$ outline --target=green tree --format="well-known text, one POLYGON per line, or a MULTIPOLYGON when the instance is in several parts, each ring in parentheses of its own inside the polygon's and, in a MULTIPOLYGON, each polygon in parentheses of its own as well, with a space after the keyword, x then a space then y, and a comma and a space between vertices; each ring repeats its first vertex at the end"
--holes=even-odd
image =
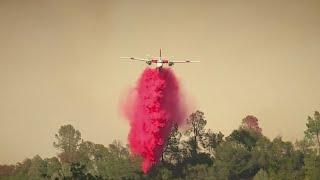
POLYGON ((221 144, 216 150, 216 156, 215 160, 214 169, 216 176, 217 179, 239 179, 252 177, 257 171, 258 169, 257 165, 250 162, 251 158, 251 154, 246 147, 242 144, 236 141, 227 140, 227 141, 221 144))
POLYGON ((165 180, 169 180, 174 179, 173 171, 168 166, 168 164, 161 162, 158 163, 158 164, 154 166, 148 174, 144 175, 143 179, 150 179, 165 180))
POLYGON ((95 157, 96 149, 96 145, 93 143, 89 141, 84 141, 79 145, 78 152, 78 158, 79 162, 81 165, 85 165, 85 169, 84 169, 86 173, 89 173, 93 175, 98 175, 97 171, 95 167, 96 160, 95 157))
POLYGON ((53 157, 51 158, 47 158, 43 160, 46 162, 47 166, 47 171, 46 173, 48 178, 54 179, 54 177, 58 177, 62 176, 60 174, 61 168, 61 164, 58 159, 59 158, 53 157))
POLYGON ((224 136, 221 132, 217 133, 215 133, 210 129, 208 129, 204 134, 203 140, 202 143, 203 148, 205 148, 214 158, 215 156, 215 150, 218 146, 219 145, 223 142, 223 138, 224 136))
POLYGON ((307 138, 316 142, 318 147, 318 155, 320 152, 320 113, 317 111, 316 110, 313 117, 308 116, 306 127, 307 125, 307 131, 306 129, 305 134, 306 138, 307 138))
POLYGON ((188 180, 203 180, 208 178, 208 165, 206 164, 199 164, 192 166, 190 165, 189 164, 185 170, 185 175, 186 175, 185 179, 188 180))
POLYGON ((269 159, 270 157, 270 152, 272 144, 271 144, 270 140, 266 137, 262 136, 261 139, 260 137, 251 151, 252 157, 255 162, 256 160, 256 162, 260 168, 265 169, 266 169, 269 167, 270 163, 269 159))
POLYGON ((317 156, 316 152, 310 152, 304 159, 304 167, 306 179, 313 180, 318 180, 320 176, 320 157, 318 156, 317 156))
POLYGON ((205 126, 207 123, 206 119, 205 121, 204 113, 198 110, 194 113, 191 114, 187 120, 187 124, 188 124, 190 128, 186 131, 185 130, 185 135, 189 136, 190 140, 189 142, 191 154, 195 154, 198 152, 199 146, 199 145, 203 144, 201 142, 203 139, 205 131, 205 126))
POLYGON ((268 156, 269 163, 268 164, 267 171, 270 177, 270 179, 303 179, 303 155, 300 151, 295 151, 292 143, 287 141, 287 142, 283 141, 281 137, 277 137, 272 141, 268 156))
POLYGON ((168 139, 162 156, 162 160, 168 162, 166 163, 175 164, 180 163, 182 160, 182 155, 180 151, 179 146, 181 140, 181 136, 182 136, 178 129, 178 127, 179 126, 175 125, 168 139))
POLYGON ((22 162, 23 163, 18 162, 15 168, 14 177, 16 177, 18 179, 27 179, 28 177, 28 173, 31 166, 31 159, 27 158, 22 162))
POLYGON ((70 170, 72 174, 72 176, 64 179, 77 180, 100 180, 100 179, 102 180, 103 178, 99 176, 94 176, 91 174, 86 172, 86 168, 85 165, 83 165, 79 163, 72 163, 70 169, 70 170))
POLYGON ((159 171, 158 176, 157 175, 156 179, 167 180, 173 179, 173 175, 171 171, 169 169, 165 168, 161 168, 159 171))
POLYGON ((183 134, 182 140, 183 139, 185 139, 181 142, 181 146, 180 150, 183 156, 182 165, 181 163, 181 168, 184 169, 189 165, 193 166, 197 164, 205 164, 210 165, 212 164, 212 160, 209 153, 206 151, 202 145, 204 144, 205 136, 206 131, 205 126, 207 122, 204 117, 204 113, 200 111, 196 111, 196 112, 191 114, 187 120, 187 124, 189 125, 189 129, 186 130, 183 134))
POLYGON ((226 138, 226 139, 230 141, 236 141, 242 144, 250 151, 251 151, 260 137, 260 134, 258 134, 253 131, 248 131, 250 130, 239 128, 241 129, 235 130, 226 138))
POLYGON ((77 152, 79 145, 80 144, 82 140, 81 137, 81 133, 77 130, 71 125, 69 124, 70 125, 65 125, 61 126, 58 132, 59 133, 55 135, 55 137, 57 141, 53 143, 54 147, 61 151, 61 154, 60 152, 59 157, 62 162, 69 163, 76 162, 77 160, 77 152))
POLYGON ((297 140, 295 143, 295 146, 297 150, 301 152, 305 155, 307 155, 313 152, 314 150, 313 148, 315 144, 314 141, 310 141, 310 139, 309 139, 305 137, 305 138, 301 140, 297 140))
POLYGON ((259 171, 258 172, 254 177, 253 180, 269 180, 268 173, 262 169, 259 171))
POLYGON ((28 176, 30 180, 39 180, 43 179, 47 177, 47 165, 45 161, 38 155, 37 155, 31 159, 31 165, 28 172, 28 176))
POLYGON ((71 166, 72 163, 62 163, 61 166, 61 175, 63 178, 64 179, 68 179, 68 178, 70 179, 72 177, 71 166))
POLYGON ((100 146, 98 152, 101 156, 99 159, 97 163, 97 167, 100 175, 104 178, 115 179, 121 179, 136 178, 140 176, 140 159, 131 156, 129 152, 128 147, 124 147, 119 141, 115 141, 111 144, 110 144, 108 148, 104 148, 100 146))

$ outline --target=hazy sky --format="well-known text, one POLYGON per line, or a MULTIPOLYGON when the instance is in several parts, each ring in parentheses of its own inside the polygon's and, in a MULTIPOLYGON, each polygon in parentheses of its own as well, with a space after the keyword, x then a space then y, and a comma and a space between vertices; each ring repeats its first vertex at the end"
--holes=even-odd
POLYGON ((128 123, 119 113, 118 104, 128 88, 133 86, 146 64, 129 62, 119 59, 120 56, 132 56, 143 57, 147 54, 158 55, 159 47, 163 48, 163 54, 181 60, 185 59, 200 60, 199 64, 180 64, 173 67, 183 86, 196 108, 204 111, 209 127, 215 131, 221 131, 226 135, 239 126, 242 118, 249 114, 254 115, 258 118, 264 134, 271 138, 281 135, 288 140, 294 140, 303 136, 307 116, 320 109, 320 1, 297 0, 235 1, 92 1, 54 1, 50 0, 28 1, 0 0, 0 163, 13 163, 38 154, 44 157, 54 156, 57 152, 52 145, 54 137, 60 126, 70 123, 81 131, 83 139, 107 145, 115 138, 126 142, 128 123))

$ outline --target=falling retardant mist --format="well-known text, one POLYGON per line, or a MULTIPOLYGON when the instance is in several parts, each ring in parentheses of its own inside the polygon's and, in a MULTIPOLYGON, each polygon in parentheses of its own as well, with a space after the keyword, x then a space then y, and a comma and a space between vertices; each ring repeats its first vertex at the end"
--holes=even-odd
POLYGON ((181 125, 185 121, 187 114, 187 109, 182 95, 181 94, 178 80, 171 69, 167 68, 157 69, 146 68, 140 77, 134 89, 129 94, 122 104, 122 110, 128 120, 129 120, 131 128, 128 137, 130 149, 133 155, 137 155, 142 157, 143 161, 141 168, 144 173, 147 173, 159 160, 163 152, 167 139, 170 134, 172 129, 175 124, 181 125))

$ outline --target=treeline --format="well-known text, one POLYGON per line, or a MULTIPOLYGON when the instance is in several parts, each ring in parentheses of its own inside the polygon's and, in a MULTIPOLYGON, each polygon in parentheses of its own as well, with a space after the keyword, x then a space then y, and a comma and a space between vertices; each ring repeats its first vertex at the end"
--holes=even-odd
POLYGON ((263 135, 257 118, 253 116, 248 116, 243 119, 239 127, 226 137, 220 132, 214 132, 206 127, 206 121, 203 112, 197 111, 190 115, 187 121, 189 129, 181 131, 174 127, 160 161, 148 174, 143 174, 140 169, 141 159, 130 154, 128 146, 122 145, 119 141, 115 141, 106 147, 104 145, 82 140, 80 132, 71 125, 61 126, 55 137, 54 147, 59 150, 57 157, 43 159, 37 155, 31 159, 27 159, 14 165, 0 165, 0 179, 18 180, 25 179, 35 180, 42 179, 70 179, 74 180, 91 179, 180 179, 212 179, 222 180, 226 179, 235 180, 239 179, 258 180, 277 179, 300 180, 315 180, 320 179, 320 112, 315 112, 313 116, 308 118, 306 123, 305 136, 302 140, 294 142, 283 141, 281 137, 277 137, 272 140, 263 135))

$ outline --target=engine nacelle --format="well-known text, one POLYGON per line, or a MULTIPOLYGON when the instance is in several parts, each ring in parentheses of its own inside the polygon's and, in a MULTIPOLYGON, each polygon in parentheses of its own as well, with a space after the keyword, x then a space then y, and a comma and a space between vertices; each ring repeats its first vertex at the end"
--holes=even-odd
POLYGON ((175 64, 173 62, 169 62, 168 64, 169 66, 173 66, 175 64))
POLYGON ((152 64, 152 61, 146 61, 147 64, 150 65, 152 64))

